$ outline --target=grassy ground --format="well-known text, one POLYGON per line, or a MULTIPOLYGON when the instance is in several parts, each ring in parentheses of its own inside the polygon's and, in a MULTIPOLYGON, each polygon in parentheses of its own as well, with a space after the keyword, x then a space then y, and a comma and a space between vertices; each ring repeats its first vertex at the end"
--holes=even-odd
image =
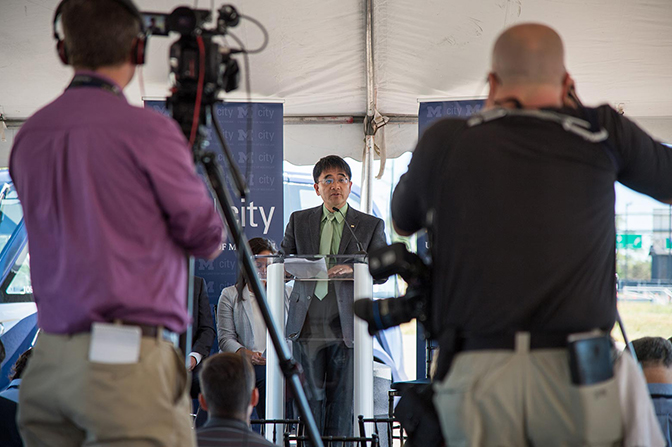
MULTIPOLYGON (((672 336, 672 305, 656 304, 648 302, 629 302, 619 301, 618 306, 619 312, 623 320, 628 337, 632 340, 645 336, 659 336, 664 338, 668 338, 672 336)), ((619 341, 624 341, 621 332, 617 324, 612 332, 612 336, 619 341)))

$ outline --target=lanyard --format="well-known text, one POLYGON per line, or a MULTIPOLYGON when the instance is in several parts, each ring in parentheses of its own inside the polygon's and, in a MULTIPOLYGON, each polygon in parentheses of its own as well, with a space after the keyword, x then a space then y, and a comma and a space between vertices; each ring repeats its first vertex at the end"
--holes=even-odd
POLYGON ((92 87, 101 89, 109 92, 123 99, 123 94, 120 87, 110 82, 100 78, 88 75, 82 74, 76 74, 66 90, 74 88, 83 87, 92 87))

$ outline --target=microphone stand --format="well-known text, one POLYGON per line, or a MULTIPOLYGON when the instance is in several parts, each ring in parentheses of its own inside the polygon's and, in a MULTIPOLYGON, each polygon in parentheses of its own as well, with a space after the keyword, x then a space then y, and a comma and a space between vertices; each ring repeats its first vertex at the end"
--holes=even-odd
POLYGON ((258 276, 253 260, 253 255, 242 229, 231 208, 232 199, 225 185, 225 178, 222 168, 217 162, 215 153, 204 150, 206 129, 204 124, 208 121, 213 122, 217 137, 228 160, 229 170, 239 190, 239 194, 244 197, 246 189, 244 180, 233 160, 230 150, 224 139, 220 126, 215 117, 213 104, 203 104, 201 108, 198 133, 193 149, 195 162, 201 165, 205 170, 208 187, 215 197, 220 215, 226 223, 231 237, 234 242, 240 254, 241 265, 259 305, 260 310, 279 359, 280 368, 286 380, 290 385, 297 402, 298 409, 305 424, 308 435, 315 447, 324 447, 299 377, 301 369, 298 363, 292 358, 275 321, 272 319, 266 296, 266 292, 258 276))
POLYGON ((345 214, 338 208, 334 206, 332 208, 334 212, 338 212, 343 218, 344 220, 345 226, 347 226, 357 245, 357 247, 359 251, 360 252, 356 254, 362 254, 366 255, 367 254, 358 238, 356 236, 345 216, 345 214))

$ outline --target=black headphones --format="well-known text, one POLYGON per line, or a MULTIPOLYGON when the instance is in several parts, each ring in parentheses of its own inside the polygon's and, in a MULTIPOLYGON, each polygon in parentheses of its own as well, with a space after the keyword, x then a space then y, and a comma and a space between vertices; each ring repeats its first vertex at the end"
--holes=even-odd
MULTIPOLYGON (((148 33, 145 28, 143 18, 137 7, 133 4, 132 0, 112 0, 125 8, 137 19, 140 24, 140 32, 134 40, 131 50, 131 62, 135 65, 143 65, 145 61, 145 55, 148 33)), ((56 9, 53 21, 53 34, 56 44, 57 54, 64 65, 69 65, 68 54, 64 39, 59 36, 57 29, 57 23, 62 11, 63 5, 69 0, 62 0, 56 9)))

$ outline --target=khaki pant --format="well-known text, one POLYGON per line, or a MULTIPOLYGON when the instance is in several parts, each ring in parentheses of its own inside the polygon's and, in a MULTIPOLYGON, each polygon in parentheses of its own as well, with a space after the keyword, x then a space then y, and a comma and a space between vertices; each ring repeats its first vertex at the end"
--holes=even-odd
POLYGON ((106 364, 90 362, 88 358, 90 334, 58 335, 41 332, 39 336, 20 388, 18 425, 26 446, 117 446, 140 447, 148 446, 195 447, 195 438, 191 427, 190 404, 188 393, 188 378, 183 361, 174 347, 169 342, 149 337, 142 337, 139 363, 132 364, 106 364))
POLYGON ((434 400, 447 444, 452 447, 459 446, 619 446, 623 437, 618 387, 615 379, 589 386, 578 386, 571 383, 566 349, 549 349, 529 351, 529 334, 518 334, 515 351, 474 351, 458 354, 455 358, 449 374, 442 383, 436 383, 434 400))

